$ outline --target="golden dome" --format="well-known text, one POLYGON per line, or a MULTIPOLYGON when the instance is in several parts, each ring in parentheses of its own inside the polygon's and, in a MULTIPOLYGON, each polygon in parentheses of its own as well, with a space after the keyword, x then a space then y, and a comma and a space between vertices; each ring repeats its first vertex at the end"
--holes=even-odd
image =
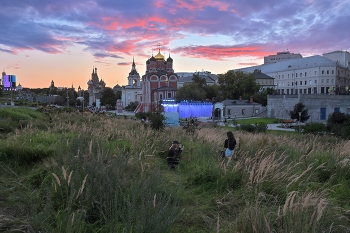
POLYGON ((164 60, 164 56, 160 53, 160 50, 157 55, 155 57, 156 60, 164 60))

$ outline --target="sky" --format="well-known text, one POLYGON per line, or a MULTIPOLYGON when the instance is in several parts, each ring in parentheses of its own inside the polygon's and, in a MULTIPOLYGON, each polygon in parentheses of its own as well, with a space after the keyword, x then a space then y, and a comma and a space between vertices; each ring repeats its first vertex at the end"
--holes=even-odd
POLYGON ((8 74, 16 75, 17 83, 28 88, 47 88, 53 80, 56 87, 72 87, 86 89, 94 66, 96 67, 99 78, 105 81, 107 87, 126 85, 133 58, 141 77, 145 72, 146 60, 160 51, 164 56, 174 58, 173 67, 175 72, 208 71, 215 74, 225 73, 229 70, 262 64, 264 56, 275 54, 284 51, 301 54, 305 57, 340 50, 350 51, 350 0, 228 0, 0 0, 0 68, 8 74))

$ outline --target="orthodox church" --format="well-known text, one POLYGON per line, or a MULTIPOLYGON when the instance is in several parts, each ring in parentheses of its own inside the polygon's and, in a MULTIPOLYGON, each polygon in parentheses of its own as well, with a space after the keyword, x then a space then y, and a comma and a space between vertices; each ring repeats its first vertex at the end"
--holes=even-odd
POLYGON ((146 61, 146 71, 142 78, 141 86, 142 90, 141 101, 135 111, 135 113, 140 112, 151 112, 156 111, 160 108, 162 100, 174 98, 177 90, 178 82, 178 77, 176 73, 174 73, 173 66, 173 60, 170 56, 165 60, 159 49, 157 56, 153 56, 146 61))
POLYGON ((87 83, 88 85, 89 101, 88 105, 92 106, 94 102, 96 106, 96 107, 100 107, 100 101, 102 93, 105 88, 106 84, 102 79, 102 77, 100 81, 97 73, 97 69, 95 66, 92 71, 91 78, 87 83))

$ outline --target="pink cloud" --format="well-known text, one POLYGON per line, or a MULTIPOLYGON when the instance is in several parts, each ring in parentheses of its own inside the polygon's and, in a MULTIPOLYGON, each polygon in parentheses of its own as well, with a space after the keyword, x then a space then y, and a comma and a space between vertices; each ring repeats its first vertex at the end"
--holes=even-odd
POLYGON ((203 58, 213 60, 223 60, 234 57, 242 56, 263 57, 272 53, 269 51, 265 51, 263 46, 243 46, 239 47, 235 46, 225 46, 215 45, 213 46, 188 46, 175 49, 171 51, 175 53, 181 54, 181 56, 186 56, 196 58, 203 58))
POLYGON ((177 5, 176 3, 177 8, 185 8, 192 11, 195 10, 202 10, 203 8, 208 6, 219 9, 221 11, 227 11, 229 6, 229 4, 218 1, 204 0, 192 0, 192 3, 188 3, 183 0, 176 0, 177 5))

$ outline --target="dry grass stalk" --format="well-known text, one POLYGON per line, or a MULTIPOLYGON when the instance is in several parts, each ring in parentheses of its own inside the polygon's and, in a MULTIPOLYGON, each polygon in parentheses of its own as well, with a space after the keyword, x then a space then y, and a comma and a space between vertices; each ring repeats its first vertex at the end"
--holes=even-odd
MULTIPOLYGON (((322 199, 323 193, 304 192, 302 196, 299 196, 299 193, 296 191, 294 191, 289 193, 286 199, 283 209, 282 214, 285 215, 288 213, 294 214, 292 215, 297 216, 301 213, 306 213, 312 211, 312 213, 309 219, 309 226, 313 225, 316 220, 316 222, 320 221, 320 220, 323 215, 324 211, 328 205, 327 199, 323 198, 322 199)), ((279 216, 280 215, 280 211, 278 211, 279 216)))
POLYGON ((74 170, 72 170, 69 175, 68 180, 68 186, 69 186, 71 179, 73 171, 74 170))
POLYGON ((82 193, 84 189, 86 181, 88 174, 84 177, 84 179, 80 188, 77 194, 76 199, 78 199, 78 198, 82 193))
POLYGON ((153 203, 154 209, 156 206, 156 194, 154 196, 153 203))
POLYGON ((62 167, 62 171, 64 179, 64 180, 68 180, 66 179, 67 177, 67 173, 63 165, 62 167))
POLYGON ((73 213, 72 216, 71 225, 73 225, 75 216, 75 213, 73 213))
POLYGON ((58 185, 61 186, 61 183, 59 177, 54 173, 51 174, 54 176, 54 177, 58 185))
POLYGON ((314 164, 310 164, 307 168, 307 169, 303 171, 300 175, 293 176, 288 180, 291 180, 286 187, 287 188, 292 184, 296 182, 307 173, 312 169, 313 165, 314 164))

